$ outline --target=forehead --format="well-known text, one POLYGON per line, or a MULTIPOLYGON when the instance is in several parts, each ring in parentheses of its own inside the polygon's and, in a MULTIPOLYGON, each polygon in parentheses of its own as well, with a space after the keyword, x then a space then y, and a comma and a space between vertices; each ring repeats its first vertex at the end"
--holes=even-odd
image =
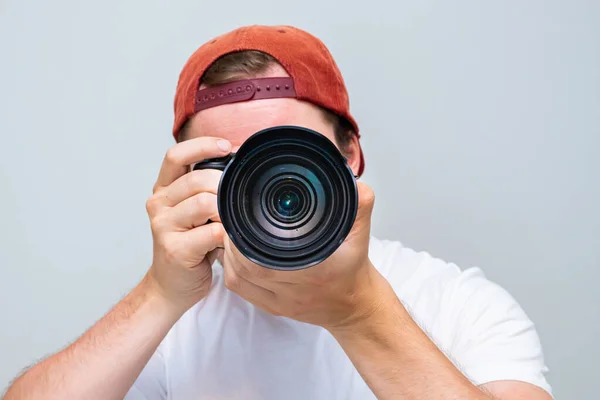
MULTIPOLYGON (((310 103, 291 98, 275 98, 226 104, 203 110, 191 117, 186 128, 186 137, 191 138, 203 136, 221 137, 231 141, 234 146, 239 145, 253 134, 263 129, 281 125, 293 125, 305 127, 318 131, 333 140, 333 127, 326 121, 323 110, 310 103)), ((265 71, 252 77, 254 78, 281 77, 289 77, 289 75, 281 65, 273 64, 265 71)), ((206 88, 202 84, 199 89, 206 88)))
POLYGON ((235 143, 240 144, 247 138, 256 132, 266 128, 282 125, 292 125, 301 126, 315 130, 327 136, 333 135, 333 129, 325 119, 323 111, 312 104, 294 99, 267 99, 223 105, 200 111, 191 119, 187 129, 187 138, 206 136, 222 137, 235 143))

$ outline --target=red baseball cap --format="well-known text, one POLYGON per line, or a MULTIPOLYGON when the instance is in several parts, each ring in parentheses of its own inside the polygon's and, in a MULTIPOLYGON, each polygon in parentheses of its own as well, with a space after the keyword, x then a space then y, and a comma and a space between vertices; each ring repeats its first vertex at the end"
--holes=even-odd
MULTIPOLYGON (((175 117, 172 135, 177 139, 179 131, 187 119, 202 109, 227 103, 277 97, 292 97, 315 104, 331 111, 347 119, 354 129, 355 134, 360 138, 358 125, 350 113, 348 93, 340 71, 332 56, 326 47, 319 39, 304 31, 291 26, 265 26, 256 25, 239 28, 216 38, 204 44, 189 58, 180 74, 174 101, 174 109, 175 117), (223 98, 211 102, 210 98, 199 89, 201 79, 205 71, 219 58, 229 53, 246 50, 254 50, 266 53, 275 58, 284 68, 291 77, 292 90, 286 94, 275 94, 274 90, 265 96, 266 92, 259 93, 261 88, 249 81, 237 86, 238 91, 244 91, 243 96, 235 95, 235 85, 228 84, 224 90, 213 90, 210 95, 223 98), (203 98, 208 101, 200 107, 203 98), (227 90, 234 95, 228 97, 227 90)), ((362 149, 360 149, 360 164, 358 175, 362 175, 365 163, 362 149)))

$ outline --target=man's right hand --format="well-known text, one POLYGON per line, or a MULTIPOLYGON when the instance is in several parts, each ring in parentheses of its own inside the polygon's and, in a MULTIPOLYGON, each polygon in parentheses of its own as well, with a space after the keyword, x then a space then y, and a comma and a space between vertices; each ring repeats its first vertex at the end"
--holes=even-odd
POLYGON ((224 230, 219 218, 217 206, 217 192, 221 172, 214 170, 200 170, 189 172, 189 165, 206 159, 225 156, 231 152, 231 143, 225 140, 211 137, 200 137, 179 143, 170 148, 166 154, 152 195, 145 204, 150 219, 153 238, 153 262, 147 277, 153 289, 170 303, 180 309, 186 310, 207 295, 210 288, 212 277, 211 261, 215 260, 212 256, 215 249, 223 246, 224 230), (207 224, 208 220, 214 221, 207 224))
POLYGON ((212 272, 209 260, 216 248, 222 246, 225 233, 218 214, 216 196, 221 172, 214 170, 189 171, 189 165, 208 158, 221 157, 230 153, 232 144, 217 138, 204 137, 185 141, 174 146, 167 152, 152 195, 146 203, 151 223, 154 243, 153 263, 145 278, 105 316, 67 348, 37 364, 15 380, 5 395, 5 400, 38 399, 87 399, 92 400, 123 399, 163 339, 183 313, 207 294, 211 286, 212 272))

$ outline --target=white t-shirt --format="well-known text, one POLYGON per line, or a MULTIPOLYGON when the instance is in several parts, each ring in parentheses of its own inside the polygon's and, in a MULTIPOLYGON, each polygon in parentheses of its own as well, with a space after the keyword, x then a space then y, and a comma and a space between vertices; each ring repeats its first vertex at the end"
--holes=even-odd
MULTIPOLYGON (((327 331, 319 327, 267 314, 224 287, 222 268, 216 262, 213 266, 213 286, 208 296, 189 310, 175 325, 161 344, 126 397, 127 400, 186 399, 301 400, 353 400, 376 399, 339 345, 327 331)), ((462 271, 457 266, 404 247, 399 243, 371 238, 369 254, 370 260, 392 285, 396 293, 415 320, 437 345, 473 383, 478 384, 499 380, 519 380, 537 385, 550 393, 551 389, 545 378, 546 368, 539 339, 533 324, 515 300, 502 288, 486 279, 478 267, 462 271)))

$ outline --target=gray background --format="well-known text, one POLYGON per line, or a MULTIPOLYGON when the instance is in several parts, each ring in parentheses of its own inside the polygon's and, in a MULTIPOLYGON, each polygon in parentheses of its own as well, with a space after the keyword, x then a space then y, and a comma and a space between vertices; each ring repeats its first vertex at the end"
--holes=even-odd
POLYGON ((318 35, 330 48, 347 80, 354 113, 362 128, 368 169, 364 178, 377 192, 374 233, 465 266, 478 265, 513 294, 538 326, 557 399, 585 399, 597 394, 600 323, 598 282, 600 278, 600 162, 597 155, 600 144, 600 7, 598 1, 380 1, 287 1, 102 1, 97 2, 1 0, 0 5, 0 367, 0 391, 24 367, 66 345, 97 320, 139 280, 151 261, 151 240, 144 206, 165 150, 171 145, 172 98, 180 68, 198 45, 223 32, 245 24, 294 24, 318 35))

